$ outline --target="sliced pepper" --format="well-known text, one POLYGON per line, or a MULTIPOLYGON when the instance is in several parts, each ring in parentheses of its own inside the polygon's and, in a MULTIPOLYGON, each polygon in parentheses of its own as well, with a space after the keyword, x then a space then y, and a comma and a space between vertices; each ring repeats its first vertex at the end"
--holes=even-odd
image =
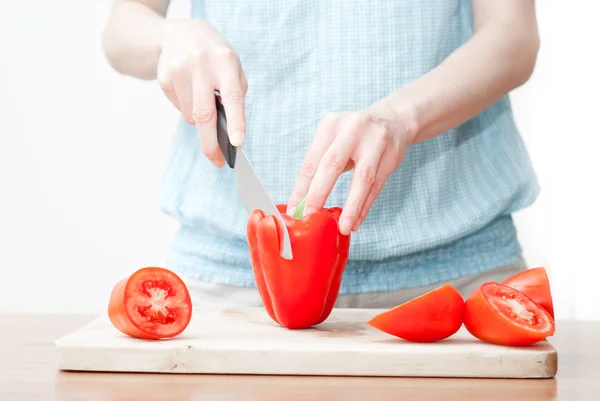
POLYGON ((339 207, 327 208, 303 217, 285 215, 286 205, 276 205, 282 215, 289 233, 293 255, 293 260, 286 260, 280 256, 280 243, 282 233, 279 221, 273 216, 269 216, 260 210, 256 210, 250 215, 247 226, 248 243, 253 271, 258 290, 267 313, 275 322, 289 329, 305 329, 318 325, 328 318, 333 308, 338 296, 343 274, 349 254, 350 236, 340 234, 338 222, 341 212, 339 207))

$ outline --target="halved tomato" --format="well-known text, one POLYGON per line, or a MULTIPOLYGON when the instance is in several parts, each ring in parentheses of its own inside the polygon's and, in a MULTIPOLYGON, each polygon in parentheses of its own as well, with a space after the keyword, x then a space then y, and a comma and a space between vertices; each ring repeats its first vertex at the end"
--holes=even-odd
POLYGON ((545 309, 522 293, 512 288, 497 283, 489 282, 481 285, 468 297, 465 303, 464 318, 465 327, 474 337, 489 343, 502 345, 521 346, 534 344, 554 334, 555 328, 554 320, 545 309))
POLYGON ((433 342, 442 340, 456 333, 461 327, 463 318, 464 300, 458 291, 450 283, 440 287, 377 315, 367 323, 372 327, 391 335, 413 342, 433 342))
POLYGON ((146 267, 136 271, 130 276, 118 282, 111 292, 108 309, 109 318, 116 329, 129 336, 147 339, 173 338, 183 332, 191 320, 192 310, 191 297, 185 284, 180 277, 170 270, 158 267, 146 267))
POLYGON ((536 267, 516 274, 510 277, 500 284, 513 288, 521 292, 540 305, 554 318, 553 300, 552 299, 549 281, 545 268, 541 267, 536 267))

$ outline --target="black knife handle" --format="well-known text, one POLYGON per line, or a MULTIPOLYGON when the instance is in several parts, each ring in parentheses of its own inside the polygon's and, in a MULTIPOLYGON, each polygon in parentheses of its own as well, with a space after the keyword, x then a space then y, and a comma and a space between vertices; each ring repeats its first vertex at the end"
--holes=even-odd
POLYGON ((221 101, 221 97, 219 93, 215 91, 215 102, 217 113, 217 137, 219 145, 226 161, 230 168, 234 168, 236 159, 236 148, 230 142, 227 130, 227 121, 225 111, 221 101))

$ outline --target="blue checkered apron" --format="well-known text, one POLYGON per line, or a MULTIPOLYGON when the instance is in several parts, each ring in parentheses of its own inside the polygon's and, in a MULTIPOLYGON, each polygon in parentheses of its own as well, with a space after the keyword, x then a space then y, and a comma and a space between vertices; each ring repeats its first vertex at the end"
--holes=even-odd
MULTIPOLYGON (((329 112, 363 109, 433 69, 472 35, 471 1, 458 0, 390 1, 330 0, 193 0, 191 18, 202 18, 212 24, 231 44, 240 57, 249 85, 246 101, 247 135, 243 146, 274 202, 286 203, 320 119, 329 112)), ((390 176, 363 225, 352 237, 351 252, 340 293, 364 293, 432 284, 516 262, 521 252, 511 214, 535 201, 539 186, 514 121, 508 96, 503 98, 473 119, 426 142, 412 146, 400 168, 390 176)), ((168 257, 168 266, 183 275, 202 280, 241 286, 254 286, 245 235, 247 215, 235 195, 235 178, 230 168, 216 169, 202 154, 195 128, 180 120, 167 160, 160 195, 160 208, 181 222, 168 257)), ((352 173, 342 174, 325 205, 344 205, 352 173)))

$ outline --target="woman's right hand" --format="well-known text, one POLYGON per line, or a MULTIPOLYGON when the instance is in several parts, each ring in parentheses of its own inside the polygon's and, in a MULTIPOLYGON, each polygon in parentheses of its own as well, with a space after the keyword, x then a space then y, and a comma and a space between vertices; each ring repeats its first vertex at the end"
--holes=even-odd
POLYGON ((222 167, 225 161, 217 141, 216 124, 215 89, 220 92, 227 117, 228 129, 231 143, 236 147, 242 143, 246 129, 244 106, 244 99, 247 89, 247 82, 238 56, 224 38, 210 25, 200 20, 168 21, 161 47, 161 53, 157 68, 157 76, 162 89, 171 102, 179 109, 187 123, 195 125, 203 152, 215 166, 222 167))

